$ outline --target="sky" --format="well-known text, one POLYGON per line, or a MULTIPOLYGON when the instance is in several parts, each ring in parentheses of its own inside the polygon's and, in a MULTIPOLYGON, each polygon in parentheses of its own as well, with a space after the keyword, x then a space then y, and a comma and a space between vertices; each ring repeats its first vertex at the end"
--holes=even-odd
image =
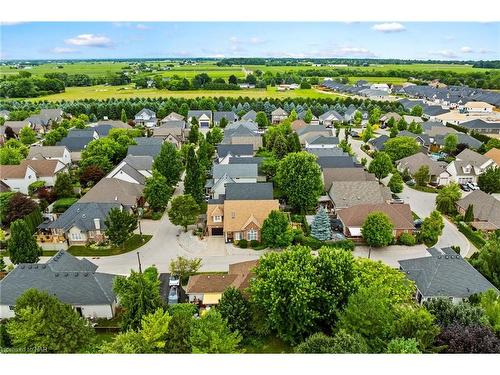
POLYGON ((0 27, 0 58, 4 60, 13 59, 88 59, 111 58, 224 57, 277 57, 316 58, 331 57, 420 59, 471 60, 485 60, 500 59, 500 23, 404 22, 301 23, 297 22, 214 22, 210 23, 192 22, 153 22, 149 23, 119 22, 34 22, 30 23, 3 23, 0 27))

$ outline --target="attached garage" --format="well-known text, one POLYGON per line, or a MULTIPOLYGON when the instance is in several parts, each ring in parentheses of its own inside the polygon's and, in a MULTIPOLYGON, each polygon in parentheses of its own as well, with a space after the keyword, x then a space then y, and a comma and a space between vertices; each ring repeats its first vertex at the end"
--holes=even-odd
POLYGON ((212 228, 211 231, 211 235, 214 236, 222 236, 223 234, 223 228, 212 228))

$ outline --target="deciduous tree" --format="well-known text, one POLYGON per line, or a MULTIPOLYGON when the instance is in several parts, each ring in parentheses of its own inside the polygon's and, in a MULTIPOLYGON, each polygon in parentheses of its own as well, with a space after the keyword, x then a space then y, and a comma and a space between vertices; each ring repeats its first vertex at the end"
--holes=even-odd
POLYGON ((217 309, 220 313, 223 319, 227 320, 227 326, 231 332, 239 332, 243 338, 248 337, 251 330, 249 316, 251 315, 250 304, 245 298, 240 290, 233 287, 230 287, 224 291, 217 307, 217 309))
POLYGON ((75 197, 75 192, 74 192, 72 179, 69 173, 59 173, 56 178, 54 186, 54 191, 58 199, 62 198, 71 197, 75 197))
POLYGON ((393 239, 393 229, 394 227, 391 221, 387 215, 381 212, 373 212, 368 215, 362 227, 361 231, 363 238, 369 246, 377 247, 381 247, 389 245, 393 239))
POLYGON ((491 167, 478 176, 478 185, 482 191, 490 194, 495 193, 500 193, 500 167, 491 167))
POLYGON ((167 179, 159 172, 157 170, 153 170, 153 174, 152 177, 146 179, 146 182, 144 190, 144 196, 151 209, 155 211, 160 211, 165 209, 172 194, 172 189, 168 183, 167 179))
POLYGON ((261 233, 262 239, 264 243, 273 248, 281 248, 289 246, 292 243, 293 235, 288 218, 286 214, 278 210, 273 210, 269 215, 264 221, 262 226, 261 233))
POLYGON ((436 207, 439 212, 446 214, 451 214, 457 211, 455 207, 456 203, 461 197, 461 191, 459 185, 455 183, 450 184, 440 189, 436 197, 436 207))
POLYGON ((123 247, 126 241, 133 235, 133 231, 137 228, 138 224, 136 216, 124 210, 120 210, 119 208, 112 208, 108 213, 108 214, 104 221, 106 228, 105 232, 106 236, 113 245, 119 247, 119 246, 123 247))
POLYGON ((470 260, 471 264, 494 285, 498 288, 500 288, 500 235, 492 234, 485 244, 480 250, 478 254, 473 256, 470 260))
POLYGON ((376 153, 374 158, 371 162, 368 169, 369 172, 375 174, 379 182, 383 178, 387 177, 393 168, 392 161, 390 156, 384 152, 381 151, 376 153))
POLYGON ((387 186, 389 187, 392 193, 400 193, 402 192, 404 187, 403 180, 399 172, 395 171, 391 177, 387 186))
POLYGON ((199 207, 193 197, 189 195, 181 195, 173 198, 172 200, 170 209, 168 211, 169 218, 171 222, 175 225, 179 225, 184 227, 184 231, 187 232, 188 225, 192 225, 196 223, 199 213, 199 207))
POLYGON ((391 158, 393 162, 394 162, 408 156, 415 154, 420 150, 420 146, 414 138, 406 136, 401 136, 387 140, 384 146, 384 150, 391 158))
POLYGON ((241 335, 237 332, 231 332, 228 327, 227 323, 216 309, 212 309, 208 311, 198 319, 193 320, 191 331, 191 341, 193 353, 206 353, 210 354, 221 353, 238 353, 238 346, 241 340, 241 335))
POLYGON ((441 215, 438 211, 432 211, 430 216, 424 219, 421 226, 419 234, 419 238, 426 246, 431 247, 436 244, 441 234, 444 227, 444 221, 441 215))
POLYGON ((426 186, 430 182, 430 178, 429 167, 426 165, 422 165, 415 173, 413 176, 415 180, 416 185, 421 187, 426 186))
POLYGON ((171 187, 176 185, 180 178, 183 168, 181 157, 179 152, 173 144, 169 142, 165 142, 162 146, 160 152, 156 157, 153 164, 153 168, 157 170, 160 174, 164 176, 166 180, 166 184, 171 187))

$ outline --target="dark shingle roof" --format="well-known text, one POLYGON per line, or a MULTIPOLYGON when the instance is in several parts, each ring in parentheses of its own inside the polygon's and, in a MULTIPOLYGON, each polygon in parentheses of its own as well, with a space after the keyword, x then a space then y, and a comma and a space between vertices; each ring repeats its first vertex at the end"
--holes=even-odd
POLYGON ((213 117, 214 122, 219 122, 224 118, 229 122, 233 122, 237 120, 238 118, 236 114, 234 112, 230 111, 215 111, 213 117))
POLYGON ((469 129, 473 130, 480 129, 478 130, 487 129, 493 129, 497 130, 500 129, 500 122, 487 122, 483 120, 479 119, 475 119, 473 120, 461 123, 460 126, 469 129))
POLYGON ((82 231, 96 230, 94 219, 99 219, 101 230, 107 229, 104 223, 105 219, 112 208, 119 208, 121 204, 115 203, 81 203, 77 202, 71 206, 54 221, 47 224, 43 224, 44 228, 53 229, 59 229, 68 230, 74 226, 78 227, 82 231))
POLYGON ((95 139, 91 136, 86 136, 88 137, 66 137, 64 138, 60 141, 55 144, 58 146, 66 146, 67 149, 71 152, 75 152, 82 151, 87 145, 89 143, 95 139))
POLYGON ((229 153, 230 153, 234 156, 244 156, 242 155, 252 156, 253 154, 253 145, 251 144, 219 144, 217 147, 217 153, 220 158, 226 157, 225 156, 229 153))
POLYGON ((161 138, 147 137, 137 137, 133 139, 137 145, 160 145, 164 142, 163 141, 161 138))
POLYGON ((496 289, 489 281, 476 270, 464 259, 450 248, 446 248, 440 249, 432 248, 428 250, 431 256, 419 258, 403 260, 398 261, 403 271, 409 279, 414 281, 422 295, 426 297, 445 297, 466 298, 474 294, 483 292, 489 289, 496 289))
POLYGON ((241 120, 247 121, 252 120, 250 121, 255 121, 257 113, 253 110, 251 110, 245 114, 241 117, 241 120))
POLYGON ((349 156, 319 156, 317 162, 321 168, 350 168, 358 166, 355 162, 353 157, 349 156))
POLYGON ((127 155, 142 156, 150 156, 154 158, 160 153, 162 145, 160 144, 152 144, 148 145, 130 145, 128 148, 127 155))
POLYGON ((272 183, 230 183, 226 185, 226 189, 225 200, 273 200, 273 187, 272 183))
POLYGON ((375 150, 382 151, 385 149, 385 142, 389 140, 390 139, 389 136, 385 135, 382 135, 378 137, 370 140, 367 142, 369 143, 373 146, 375 150))
POLYGON ((85 259, 80 260, 65 251, 60 251, 45 264, 20 264, 5 277, 0 283, 0 305, 14 305, 18 297, 30 288, 45 291, 54 296, 64 303, 75 305, 105 305, 112 304, 116 299, 112 286, 115 275, 96 272, 97 266, 85 259))

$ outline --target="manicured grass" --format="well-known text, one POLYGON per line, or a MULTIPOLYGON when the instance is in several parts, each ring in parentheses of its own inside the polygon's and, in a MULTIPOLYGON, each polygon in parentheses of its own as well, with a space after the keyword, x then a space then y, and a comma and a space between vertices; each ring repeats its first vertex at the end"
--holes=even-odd
POLYGON ((71 206, 77 201, 78 201, 78 198, 73 197, 69 197, 67 198, 62 198, 58 200, 53 203, 53 211, 57 213, 61 213, 68 209, 71 206))
POLYGON ((399 77, 372 77, 368 76, 364 77, 364 76, 360 77, 354 76, 349 76, 348 79, 350 84, 352 84, 360 80, 364 80, 370 83, 380 83, 395 84, 400 85, 407 82, 407 79, 399 77))
POLYGON ((33 98, 27 99, 31 101, 51 101, 89 99, 107 99, 112 98, 121 99, 141 97, 141 98, 174 97, 190 98, 209 97, 238 97, 261 98, 294 98, 298 97, 317 98, 330 98, 333 96, 342 96, 332 93, 327 93, 314 89, 301 89, 286 91, 277 91, 275 87, 268 87, 268 89, 217 90, 195 90, 177 91, 159 90, 154 88, 144 89, 135 89, 133 85, 119 86, 111 86, 97 85, 99 86, 81 87, 68 87, 65 92, 61 93, 33 98))
POLYGON ((73 246, 69 247, 67 251, 71 254, 75 256, 107 256, 118 255, 132 251, 142 246, 148 242, 152 237, 152 235, 143 235, 142 237, 144 241, 141 240, 141 236, 135 233, 124 245, 123 247, 115 247, 99 249, 91 247, 85 246, 73 246))
POLYGON ((243 345, 246 353, 272 354, 287 353, 292 353, 293 349, 281 340, 279 338, 271 336, 263 339, 251 339, 247 343, 243 345))

